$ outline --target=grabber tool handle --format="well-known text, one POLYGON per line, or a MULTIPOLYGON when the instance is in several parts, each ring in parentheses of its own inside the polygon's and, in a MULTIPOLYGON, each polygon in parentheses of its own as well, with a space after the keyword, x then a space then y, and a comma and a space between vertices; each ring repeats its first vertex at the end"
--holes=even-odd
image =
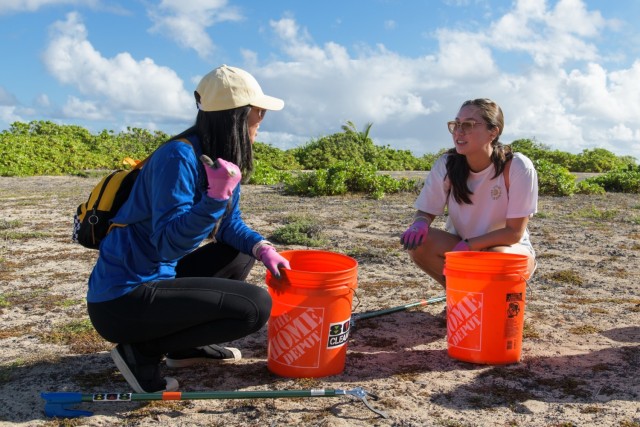
POLYGON ((69 408, 71 405, 75 405, 85 401, 90 401, 90 395, 85 395, 81 393, 73 392, 44 392, 40 395, 45 401, 45 414, 49 417, 70 418, 84 416, 89 416, 93 415, 93 412, 69 408))

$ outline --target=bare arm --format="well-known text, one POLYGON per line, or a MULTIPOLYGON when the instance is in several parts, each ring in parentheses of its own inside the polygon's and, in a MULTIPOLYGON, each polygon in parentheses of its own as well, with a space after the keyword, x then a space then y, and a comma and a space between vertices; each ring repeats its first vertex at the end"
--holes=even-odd
POLYGON ((509 246, 518 243, 522 237, 526 229, 529 219, 527 216, 522 218, 512 218, 506 220, 506 226, 501 229, 495 230, 483 235, 468 239, 468 243, 472 251, 473 250, 479 250, 497 246, 509 246))

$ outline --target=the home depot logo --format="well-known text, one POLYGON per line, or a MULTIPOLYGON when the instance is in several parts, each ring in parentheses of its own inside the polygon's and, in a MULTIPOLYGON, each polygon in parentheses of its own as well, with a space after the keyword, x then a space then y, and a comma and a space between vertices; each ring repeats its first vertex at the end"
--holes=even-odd
POLYGON ((288 366, 306 368, 318 368, 320 359, 320 353, 322 349, 321 339, 324 314, 324 308, 310 307, 296 307, 286 306, 288 310, 276 316, 272 316, 269 321, 269 341, 268 348, 270 360, 288 366))
POLYGON ((483 293, 471 293, 453 290, 448 290, 447 299, 447 326, 448 344, 455 347, 478 351, 481 350, 481 335, 482 317, 483 293))

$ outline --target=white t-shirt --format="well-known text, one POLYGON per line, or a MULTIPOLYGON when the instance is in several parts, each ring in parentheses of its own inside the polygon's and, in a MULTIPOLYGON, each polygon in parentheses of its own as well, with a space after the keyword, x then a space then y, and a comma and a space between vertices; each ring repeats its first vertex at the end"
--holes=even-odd
MULTIPOLYGON (((509 190, 507 191, 503 174, 494 179, 495 170, 492 164, 484 170, 476 173, 471 171, 467 183, 473 194, 469 195, 472 204, 458 204, 450 194, 451 184, 446 172, 447 153, 436 160, 414 205, 416 209, 436 216, 443 215, 448 206, 446 230, 463 238, 472 238, 505 227, 507 218, 519 218, 531 216, 537 212, 538 190, 537 173, 530 159, 520 153, 514 153, 509 172, 509 190)), ((529 233, 526 229, 520 242, 529 245, 529 233)))

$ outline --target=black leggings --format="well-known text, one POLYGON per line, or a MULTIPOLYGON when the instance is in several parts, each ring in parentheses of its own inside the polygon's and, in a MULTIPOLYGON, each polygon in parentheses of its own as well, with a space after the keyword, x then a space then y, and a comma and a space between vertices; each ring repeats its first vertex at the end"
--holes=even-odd
POLYGON ((257 331, 268 321, 271 308, 271 299, 266 289, 244 282, 255 261, 253 257, 241 253, 227 245, 219 243, 209 243, 181 259, 177 266, 175 279, 147 283, 139 286, 129 293, 114 300, 98 303, 88 303, 89 316, 96 330, 102 337, 111 342, 133 344, 143 355, 154 356, 205 345, 232 341, 257 331))

